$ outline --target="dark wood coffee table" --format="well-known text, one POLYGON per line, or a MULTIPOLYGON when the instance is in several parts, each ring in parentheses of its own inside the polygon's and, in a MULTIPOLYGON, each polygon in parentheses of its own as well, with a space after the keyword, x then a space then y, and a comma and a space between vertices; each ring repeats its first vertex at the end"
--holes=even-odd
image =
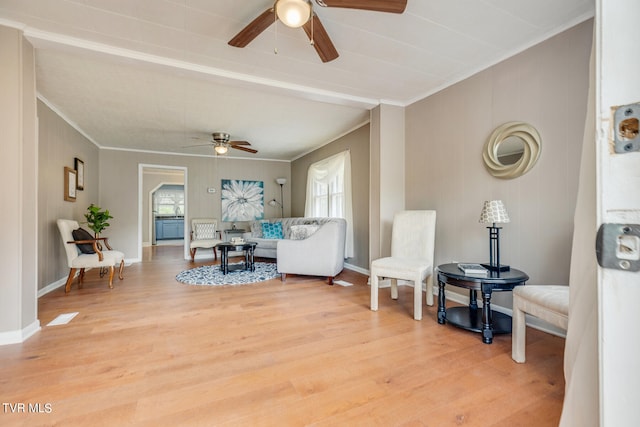
POLYGON ((499 333, 510 333, 512 328, 511 316, 491 310, 491 299, 493 291, 511 291, 515 286, 524 285, 529 278, 524 272, 512 268, 508 271, 498 272, 491 272, 486 276, 479 276, 467 275, 458 268, 457 263, 438 265, 437 272, 439 289, 438 302, 438 324, 450 323, 466 330, 482 333, 483 343, 492 344, 493 335, 499 333), (468 307, 453 307, 445 310, 445 284, 470 289, 470 303, 468 307), (483 303, 482 309, 478 309, 476 291, 481 291, 483 303))
POLYGON ((237 244, 229 242, 225 242, 215 245, 221 254, 221 260, 220 269, 224 275, 234 271, 248 271, 255 272, 254 254, 254 250, 257 245, 257 242, 245 242, 241 244, 237 244), (244 256, 244 261, 242 264, 229 266, 229 251, 242 251, 244 256))

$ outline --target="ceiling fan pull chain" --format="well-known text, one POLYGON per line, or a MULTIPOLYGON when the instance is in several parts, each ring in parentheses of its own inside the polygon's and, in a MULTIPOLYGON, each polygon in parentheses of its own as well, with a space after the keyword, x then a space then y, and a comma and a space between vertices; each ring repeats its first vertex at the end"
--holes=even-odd
POLYGON ((274 10, 274 15, 275 33, 275 41, 274 54, 278 55, 278 50, 277 46, 278 42, 278 33, 277 29, 278 27, 277 23, 278 19, 277 15, 275 12, 275 7, 274 10))
POLYGON ((314 46, 314 17, 315 15, 313 9, 313 5, 311 2, 311 30, 310 45, 314 46))

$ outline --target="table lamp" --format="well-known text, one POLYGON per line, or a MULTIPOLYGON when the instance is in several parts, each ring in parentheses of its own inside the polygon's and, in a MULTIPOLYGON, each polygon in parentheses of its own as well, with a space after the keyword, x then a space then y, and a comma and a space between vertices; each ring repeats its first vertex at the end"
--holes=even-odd
POLYGON ((479 222, 493 224, 488 226, 490 239, 489 241, 490 247, 490 263, 481 265, 490 271, 494 271, 498 272, 511 270, 509 266, 500 264, 499 234, 501 227, 496 227, 496 223, 509 223, 510 219, 503 203, 501 200, 494 200, 490 201, 485 201, 481 214, 479 222))

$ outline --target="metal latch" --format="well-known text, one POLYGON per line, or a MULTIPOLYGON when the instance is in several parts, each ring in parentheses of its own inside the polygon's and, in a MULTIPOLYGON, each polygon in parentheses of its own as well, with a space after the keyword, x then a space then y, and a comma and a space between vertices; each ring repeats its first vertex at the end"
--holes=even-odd
POLYGON ((601 267, 615 269, 630 271, 640 271, 640 225, 636 224, 602 224, 598 231, 596 239, 596 253, 598 262, 601 267))
POLYGON ((626 153, 636 151, 640 151, 640 136, 639 132, 640 114, 640 103, 614 107, 614 126, 613 133, 616 153, 626 153))

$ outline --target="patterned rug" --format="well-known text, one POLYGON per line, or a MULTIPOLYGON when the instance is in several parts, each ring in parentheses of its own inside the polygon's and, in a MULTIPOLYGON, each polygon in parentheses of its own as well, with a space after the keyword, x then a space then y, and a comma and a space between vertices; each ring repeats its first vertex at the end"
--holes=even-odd
MULTIPOLYGON (((236 271, 223 275, 218 265, 203 266, 181 272, 176 276, 176 280, 183 283, 194 285, 239 285, 264 281, 277 278, 277 267, 275 263, 271 263, 255 262, 255 272, 243 271, 236 271)), ((241 264, 242 263, 236 263, 229 266, 241 264)))

